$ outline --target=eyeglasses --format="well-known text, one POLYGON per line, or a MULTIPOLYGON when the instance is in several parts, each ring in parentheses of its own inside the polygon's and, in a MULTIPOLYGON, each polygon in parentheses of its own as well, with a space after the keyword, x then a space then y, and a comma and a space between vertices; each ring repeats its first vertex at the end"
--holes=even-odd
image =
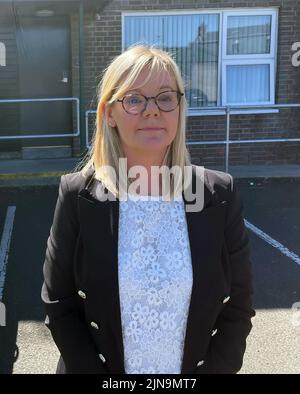
POLYGON ((126 94, 122 99, 118 99, 115 101, 121 102, 124 110, 128 113, 133 115, 137 115, 143 112, 146 108, 147 104, 150 99, 154 99, 157 106, 161 111, 166 112, 170 112, 176 109, 180 102, 180 98, 185 94, 178 91, 169 90, 171 91, 160 92, 157 96, 153 97, 147 97, 141 94, 135 93, 130 94, 126 94))

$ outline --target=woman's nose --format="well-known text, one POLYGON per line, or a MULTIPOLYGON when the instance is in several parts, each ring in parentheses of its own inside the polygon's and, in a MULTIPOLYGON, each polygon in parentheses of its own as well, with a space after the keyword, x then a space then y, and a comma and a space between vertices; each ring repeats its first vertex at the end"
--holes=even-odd
POLYGON ((156 116, 160 115, 160 111, 158 107, 153 98, 147 101, 145 110, 143 111, 143 115, 146 116, 152 115, 151 114, 156 116))

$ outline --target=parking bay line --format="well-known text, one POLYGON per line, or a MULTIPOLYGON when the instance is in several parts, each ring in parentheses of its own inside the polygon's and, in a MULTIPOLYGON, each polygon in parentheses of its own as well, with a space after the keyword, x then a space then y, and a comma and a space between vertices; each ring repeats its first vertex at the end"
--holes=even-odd
POLYGON ((6 267, 8 260, 8 256, 10 244, 11 236, 13 228, 14 217, 15 217, 16 206, 8 206, 7 211, 1 242, 0 247, 0 301, 2 300, 4 287, 6 268, 6 267))
POLYGON ((280 243, 268 235, 245 219, 244 220, 246 227, 252 231, 259 237, 277 249, 283 254, 294 261, 295 262, 300 266, 300 257, 280 243))

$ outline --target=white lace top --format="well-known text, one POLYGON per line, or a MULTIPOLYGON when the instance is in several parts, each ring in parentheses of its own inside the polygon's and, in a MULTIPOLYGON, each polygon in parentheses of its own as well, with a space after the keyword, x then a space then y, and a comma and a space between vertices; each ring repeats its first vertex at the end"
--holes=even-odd
POLYGON ((152 374, 159 373, 180 374, 181 368, 186 327, 193 278, 188 233, 182 197, 170 202, 162 200, 160 196, 147 196, 120 202, 118 258, 120 301, 124 350, 125 374, 152 374))

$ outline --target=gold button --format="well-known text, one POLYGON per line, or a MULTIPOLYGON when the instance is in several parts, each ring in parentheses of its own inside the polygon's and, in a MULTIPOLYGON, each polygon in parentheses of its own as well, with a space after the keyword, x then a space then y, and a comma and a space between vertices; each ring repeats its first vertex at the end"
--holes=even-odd
POLYGON ((86 299, 86 295, 83 291, 79 290, 78 293, 78 294, 81 298, 86 299))
POLYGON ((214 329, 213 331, 212 329, 212 333, 211 336, 213 336, 217 333, 218 329, 214 329))
POLYGON ((99 328, 98 324, 92 321, 90 324, 92 327, 98 330, 99 330, 99 328))
POLYGON ((99 354, 99 357, 104 364, 106 361, 105 357, 101 354, 99 354))

